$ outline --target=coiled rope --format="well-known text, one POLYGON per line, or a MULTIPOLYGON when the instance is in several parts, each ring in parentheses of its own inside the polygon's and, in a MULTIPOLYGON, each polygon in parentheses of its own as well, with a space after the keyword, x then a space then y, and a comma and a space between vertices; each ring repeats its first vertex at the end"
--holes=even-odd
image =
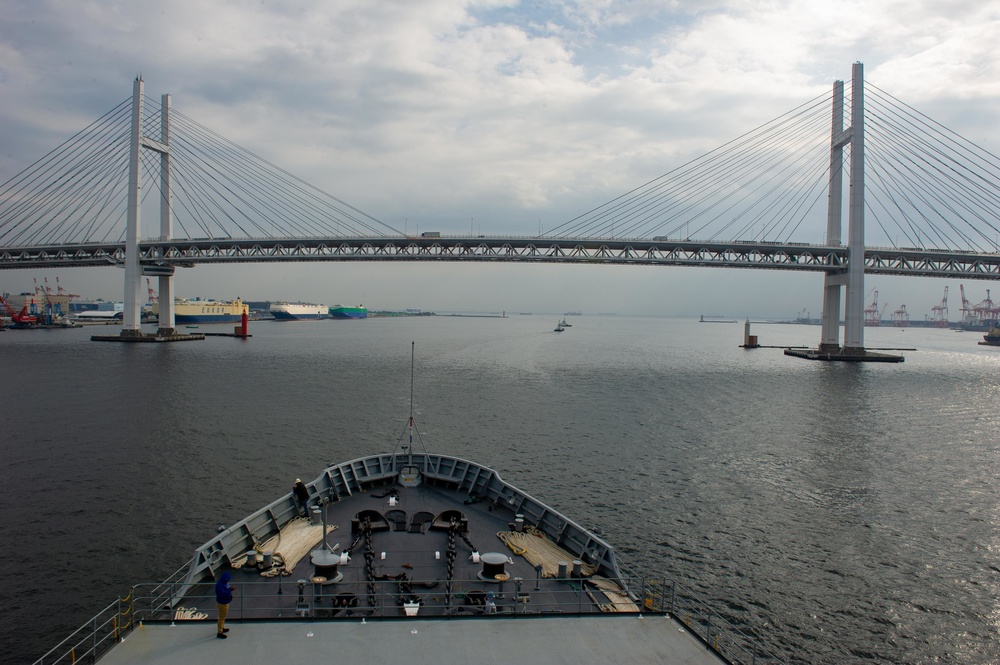
POLYGON ((175 610, 174 619, 177 620, 203 620, 208 618, 208 614, 205 612, 200 612, 195 607, 189 608, 179 607, 175 610))
MULTIPOLYGON (((296 518, 287 523, 275 536, 262 543, 255 540, 253 550, 260 554, 272 551, 272 566, 264 570, 261 563, 254 566, 262 571, 260 576, 270 578, 280 575, 289 576, 299 561, 309 553, 323 537, 323 525, 312 525, 307 518, 296 518)), ((233 560, 233 568, 238 569, 246 567, 247 558, 245 554, 233 560)), ((338 525, 328 525, 327 534, 338 529, 338 525)))
MULTIPOLYGON (((557 576, 559 562, 570 562, 575 557, 547 537, 544 533, 532 526, 526 526, 523 532, 505 531, 496 534, 516 555, 522 556, 534 566, 542 566, 541 578, 552 578, 557 576)), ((581 569, 582 576, 589 577, 596 573, 597 567, 591 564, 583 563, 581 569)))

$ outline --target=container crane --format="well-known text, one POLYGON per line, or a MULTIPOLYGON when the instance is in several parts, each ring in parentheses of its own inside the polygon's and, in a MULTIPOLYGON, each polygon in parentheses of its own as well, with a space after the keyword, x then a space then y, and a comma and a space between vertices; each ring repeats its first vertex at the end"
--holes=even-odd
POLYGON ((944 288, 944 294, 941 302, 931 308, 931 317, 932 321, 936 327, 948 327, 948 308, 947 304, 948 296, 948 288, 947 284, 944 288))
POLYGON ((964 292, 964 285, 960 284, 960 292, 962 304, 961 315, 961 319, 963 323, 970 323, 974 321, 974 316, 972 307, 964 292))
POLYGON ((996 319, 998 314, 1000 312, 992 300, 990 294, 990 289, 987 289, 987 298, 973 306, 973 311, 976 317, 980 322, 984 322, 996 319))
POLYGON ((55 296, 48 284, 46 277, 44 281, 44 286, 40 293, 41 307, 41 322, 47 325, 53 325, 57 316, 61 317, 61 310, 59 313, 51 298, 55 296))
POLYGON ((59 276, 56 277, 57 293, 58 295, 67 297, 69 299, 76 298, 80 297, 79 294, 71 293, 66 292, 60 284, 59 281, 59 276))
POLYGON ((875 327, 880 326, 880 313, 878 307, 878 291, 874 289, 874 295, 871 303, 864 311, 864 326, 875 327))
POLYGON ((906 309, 906 305, 902 304, 899 309, 895 310, 892 314, 892 320, 895 326, 900 327, 908 326, 909 322, 909 315, 906 309))
POLYGON ((1000 314, 1000 309, 993 303, 993 299, 990 296, 990 290, 986 288, 986 298, 972 306, 972 315, 976 323, 981 324, 985 324, 996 319, 998 314, 1000 314))
POLYGON ((158 304, 158 296, 156 292, 152 289, 151 284, 149 278, 146 278, 147 283, 148 299, 149 304, 158 304))

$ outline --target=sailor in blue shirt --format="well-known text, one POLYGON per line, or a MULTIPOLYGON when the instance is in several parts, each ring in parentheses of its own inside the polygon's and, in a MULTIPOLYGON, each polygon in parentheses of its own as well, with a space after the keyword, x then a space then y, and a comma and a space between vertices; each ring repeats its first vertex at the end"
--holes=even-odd
POLYGON ((232 601, 235 587, 229 583, 232 578, 230 572, 223 572, 216 583, 215 588, 218 612, 218 629, 217 638, 224 639, 228 637, 229 629, 225 627, 225 620, 228 613, 229 606, 232 601))

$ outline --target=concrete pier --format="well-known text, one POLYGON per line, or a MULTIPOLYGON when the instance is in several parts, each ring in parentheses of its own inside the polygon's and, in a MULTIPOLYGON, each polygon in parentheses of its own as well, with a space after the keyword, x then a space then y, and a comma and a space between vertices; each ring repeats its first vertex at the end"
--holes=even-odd
POLYGON ((187 341, 204 340, 205 334, 179 334, 175 333, 170 335, 150 334, 135 334, 130 331, 127 335, 124 330, 121 335, 93 335, 90 341, 133 343, 161 343, 187 341))
POLYGON ((866 362, 899 363, 904 362, 904 357, 865 350, 842 349, 834 351, 814 350, 786 348, 783 355, 812 360, 839 362, 866 362))

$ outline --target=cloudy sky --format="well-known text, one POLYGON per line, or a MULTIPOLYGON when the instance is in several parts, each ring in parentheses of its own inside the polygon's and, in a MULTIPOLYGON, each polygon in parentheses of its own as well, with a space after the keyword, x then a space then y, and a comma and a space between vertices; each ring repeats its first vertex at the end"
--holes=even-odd
MULTIPOLYGON (((866 79, 994 153, 1000 152, 1000 68, 995 42, 1000 30, 1000 2, 993 0, 824 1, 516 0, 170 1, 4 0, 0 20, 0 183, 7 180, 130 95, 132 79, 141 72, 148 96, 170 93, 175 109, 395 228, 490 234, 529 234, 558 225, 829 90, 834 79, 850 80, 852 62, 865 62, 866 79)), ((590 312, 793 317, 802 310, 820 312, 822 277, 804 273, 671 268, 434 264, 415 263, 200 267, 178 274, 179 295, 247 299, 295 299, 442 310, 590 312)), ((121 298, 123 273, 115 269, 0 272, 0 290, 30 290, 32 278, 59 274, 62 283, 89 297, 121 298)), ((923 318, 940 299, 946 280, 867 278, 892 310, 904 302, 913 317, 923 318)), ((985 298, 985 282, 965 284, 972 300, 985 298)))

